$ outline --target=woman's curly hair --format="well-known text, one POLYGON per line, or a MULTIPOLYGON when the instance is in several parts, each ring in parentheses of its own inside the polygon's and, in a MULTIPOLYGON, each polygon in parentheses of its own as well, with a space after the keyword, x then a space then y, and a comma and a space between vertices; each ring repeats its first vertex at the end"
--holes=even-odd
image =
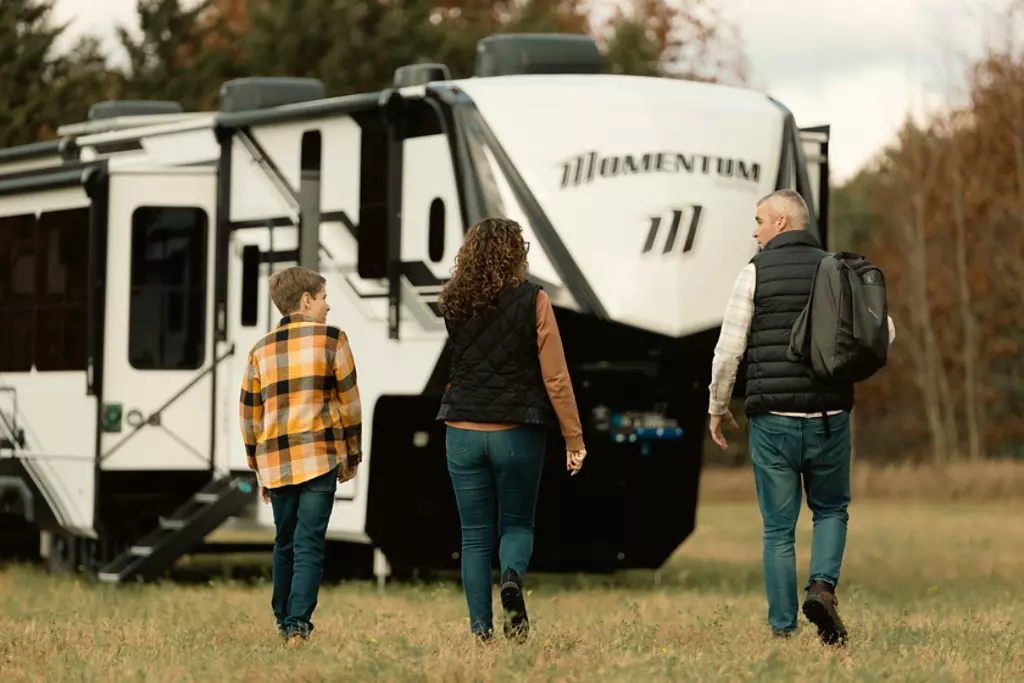
POLYGON ((451 279, 443 285, 438 301, 439 309, 447 319, 465 319, 473 317, 492 307, 503 292, 519 285, 526 280, 527 266, 527 245, 523 238, 522 227, 513 220, 501 218, 486 218, 474 225, 467 231, 464 242, 457 253, 451 279))

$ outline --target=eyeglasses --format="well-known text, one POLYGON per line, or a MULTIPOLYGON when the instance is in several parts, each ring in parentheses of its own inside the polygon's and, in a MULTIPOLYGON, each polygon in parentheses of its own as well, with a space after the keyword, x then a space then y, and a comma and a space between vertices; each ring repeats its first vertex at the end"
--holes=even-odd
POLYGON ((524 239, 525 251, 528 253, 530 250, 531 241, 525 241, 524 239))

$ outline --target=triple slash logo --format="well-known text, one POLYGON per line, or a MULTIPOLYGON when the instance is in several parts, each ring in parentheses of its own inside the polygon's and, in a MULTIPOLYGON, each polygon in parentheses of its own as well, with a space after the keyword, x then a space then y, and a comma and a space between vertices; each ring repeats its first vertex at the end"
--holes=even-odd
POLYGON ((650 216, 650 225, 642 253, 647 253, 653 250, 658 239, 663 222, 670 222, 667 235, 662 250, 663 255, 671 252, 676 246, 681 225, 685 214, 689 212, 689 221, 681 252, 686 253, 692 249, 695 238, 700 222, 703 209, 702 205, 696 204, 689 204, 681 208, 673 209, 666 214, 650 216))

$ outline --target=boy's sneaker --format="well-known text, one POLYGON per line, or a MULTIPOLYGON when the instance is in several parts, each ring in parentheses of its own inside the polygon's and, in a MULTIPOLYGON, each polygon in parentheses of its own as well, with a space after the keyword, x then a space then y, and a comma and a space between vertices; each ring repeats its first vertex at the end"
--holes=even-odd
POLYGON ((527 639, 529 631, 529 622, 522 590, 522 580, 514 569, 507 569, 502 575, 501 579, 500 594, 502 606, 505 612, 504 629, 505 636, 521 643, 527 639))
POLYGON ((803 604, 802 610, 807 619, 817 627, 819 636, 824 643, 831 645, 845 645, 848 635, 846 628, 839 616, 837 609, 838 602, 832 585, 822 580, 815 580, 808 589, 806 598, 803 604))

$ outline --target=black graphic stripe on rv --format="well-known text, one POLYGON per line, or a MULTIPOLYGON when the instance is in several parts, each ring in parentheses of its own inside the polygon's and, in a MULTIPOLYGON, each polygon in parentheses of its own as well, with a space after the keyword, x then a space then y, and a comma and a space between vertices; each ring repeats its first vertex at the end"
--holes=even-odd
MULTIPOLYGON (((436 85, 431 88, 456 112, 457 136, 464 139, 478 154, 461 155, 484 159, 483 148, 489 148, 517 200, 534 230, 536 236, 556 271, 579 305, 581 312, 588 313, 602 319, 610 319, 606 310, 527 184, 474 103, 465 92, 442 85, 436 85)), ((466 188, 467 198, 478 200, 486 194, 478 187, 466 188)), ((474 174, 467 174, 469 182, 478 185, 480 181, 474 174)), ((477 216, 475 211, 466 217, 470 222, 486 216, 477 216)))
MULTIPOLYGON (((413 287, 440 287, 444 280, 434 275, 424 261, 407 261, 402 263, 402 274, 406 276, 413 287)), ((289 217, 279 216, 265 219, 257 219, 231 222, 231 229, 287 227, 295 225, 289 217)), ((344 210, 331 212, 326 212, 320 215, 321 222, 340 222, 354 238, 358 239, 358 228, 344 210)), ((261 262, 285 262, 298 261, 298 249, 284 251, 266 252, 261 252, 261 262)), ((324 251, 329 259, 334 257, 324 245, 320 243, 320 249, 324 251)))
POLYGON ((784 113, 784 127, 783 142, 779 167, 776 183, 776 190, 785 188, 791 170, 795 171, 796 185, 795 189, 804 198, 808 209, 808 225, 814 226, 815 235, 823 245, 827 226, 820 225, 811 186, 795 119, 792 113, 784 104, 772 97, 767 98, 784 113))
MULTIPOLYGON (((270 228, 294 226, 293 220, 285 215, 261 219, 251 219, 231 222, 230 226, 231 230, 253 228, 270 228)), ((341 222, 353 238, 358 239, 357 232, 357 227, 345 211, 324 212, 320 216, 320 222, 341 222)))
POLYGON ((300 203, 299 197, 297 192, 264 148, 258 141, 250 128, 246 127, 239 130, 238 138, 247 149, 253 159, 263 167, 267 175, 290 200, 298 210, 300 203))

